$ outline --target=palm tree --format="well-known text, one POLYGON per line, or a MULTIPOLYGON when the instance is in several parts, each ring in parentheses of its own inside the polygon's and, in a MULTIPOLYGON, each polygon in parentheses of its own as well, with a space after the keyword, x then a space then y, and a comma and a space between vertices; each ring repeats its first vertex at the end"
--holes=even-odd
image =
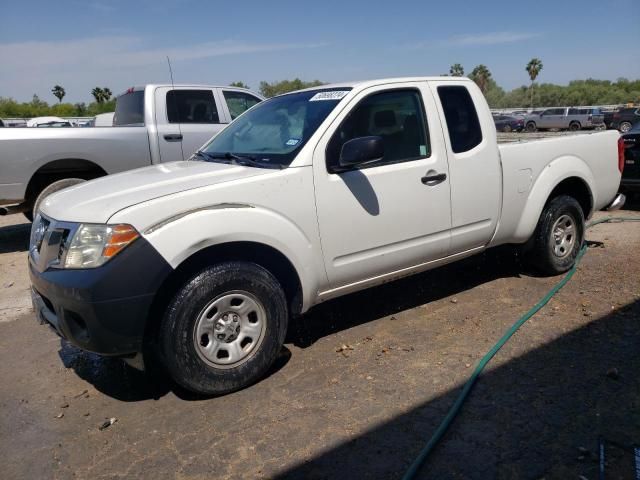
POLYGON ((106 87, 105 86, 102 90, 103 94, 103 101, 107 102, 111 99, 112 95, 112 93, 110 89, 106 87))
POLYGON ((454 63, 450 68, 449 73, 451 76, 458 77, 462 77, 464 74, 464 69, 462 65, 458 63, 454 63))
POLYGON ((526 70, 528 73, 531 80, 530 91, 531 99, 530 106, 533 107, 533 94, 534 82, 539 74, 543 67, 541 60, 537 58, 532 58, 526 66, 526 70))
POLYGON ((483 94, 485 93, 491 76, 489 69, 485 65, 481 64, 476 66, 471 73, 470 77, 479 87, 483 94))
POLYGON ((55 85, 51 90, 54 96, 58 98, 60 104, 65 95, 66 95, 65 89, 61 86, 59 85, 55 85))
POLYGON ((104 94, 103 89, 99 87, 94 87, 96 88, 92 89, 91 93, 97 103, 103 103, 104 94))

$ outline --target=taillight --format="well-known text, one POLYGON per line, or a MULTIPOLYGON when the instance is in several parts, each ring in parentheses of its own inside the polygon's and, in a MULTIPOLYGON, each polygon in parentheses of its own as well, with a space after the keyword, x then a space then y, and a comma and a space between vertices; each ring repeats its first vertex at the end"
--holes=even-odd
POLYGON ((622 136, 620 136, 618 140, 618 167, 621 174, 623 173, 625 162, 625 156, 624 151, 625 149, 624 140, 622 136))

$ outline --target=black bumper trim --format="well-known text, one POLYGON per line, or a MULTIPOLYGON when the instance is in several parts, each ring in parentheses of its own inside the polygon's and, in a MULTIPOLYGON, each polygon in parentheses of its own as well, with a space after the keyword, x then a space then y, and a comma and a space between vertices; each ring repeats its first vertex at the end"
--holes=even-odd
POLYGON ((37 318, 42 323, 46 323, 61 336, 77 347, 103 355, 125 355, 141 352, 145 325, 157 291, 173 269, 145 239, 138 239, 115 258, 99 268, 76 270, 50 269, 39 273, 30 257, 29 268, 32 285, 32 299, 37 318))

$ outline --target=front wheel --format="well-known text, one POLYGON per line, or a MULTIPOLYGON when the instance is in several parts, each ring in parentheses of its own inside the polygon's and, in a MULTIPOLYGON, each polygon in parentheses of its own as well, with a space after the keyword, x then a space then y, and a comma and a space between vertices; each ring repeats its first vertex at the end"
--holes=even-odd
POLYGON ((534 234, 524 247, 525 257, 529 264, 544 274, 555 275, 568 271, 574 264, 583 242, 584 234, 584 218, 582 209, 577 201, 572 197, 563 195, 554 198, 546 205, 541 215, 534 234))
POLYGON ((247 262, 225 262, 206 268, 186 282, 175 294, 162 320, 160 331, 160 351, 162 360, 169 373, 178 384, 197 393, 209 395, 222 395, 245 387, 259 380, 274 362, 284 342, 288 321, 287 302, 281 286, 272 274, 258 265, 247 262))

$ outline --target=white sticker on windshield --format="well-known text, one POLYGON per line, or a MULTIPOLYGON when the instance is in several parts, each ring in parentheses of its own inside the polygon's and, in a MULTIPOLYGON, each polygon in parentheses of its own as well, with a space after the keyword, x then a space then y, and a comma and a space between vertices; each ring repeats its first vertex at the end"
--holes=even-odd
POLYGON ((290 138, 286 143, 287 146, 293 146, 297 145, 298 142, 299 144, 300 139, 290 138))
POLYGON ((344 98, 350 91, 325 91, 323 92, 319 92, 309 99, 309 101, 337 100, 344 98))

